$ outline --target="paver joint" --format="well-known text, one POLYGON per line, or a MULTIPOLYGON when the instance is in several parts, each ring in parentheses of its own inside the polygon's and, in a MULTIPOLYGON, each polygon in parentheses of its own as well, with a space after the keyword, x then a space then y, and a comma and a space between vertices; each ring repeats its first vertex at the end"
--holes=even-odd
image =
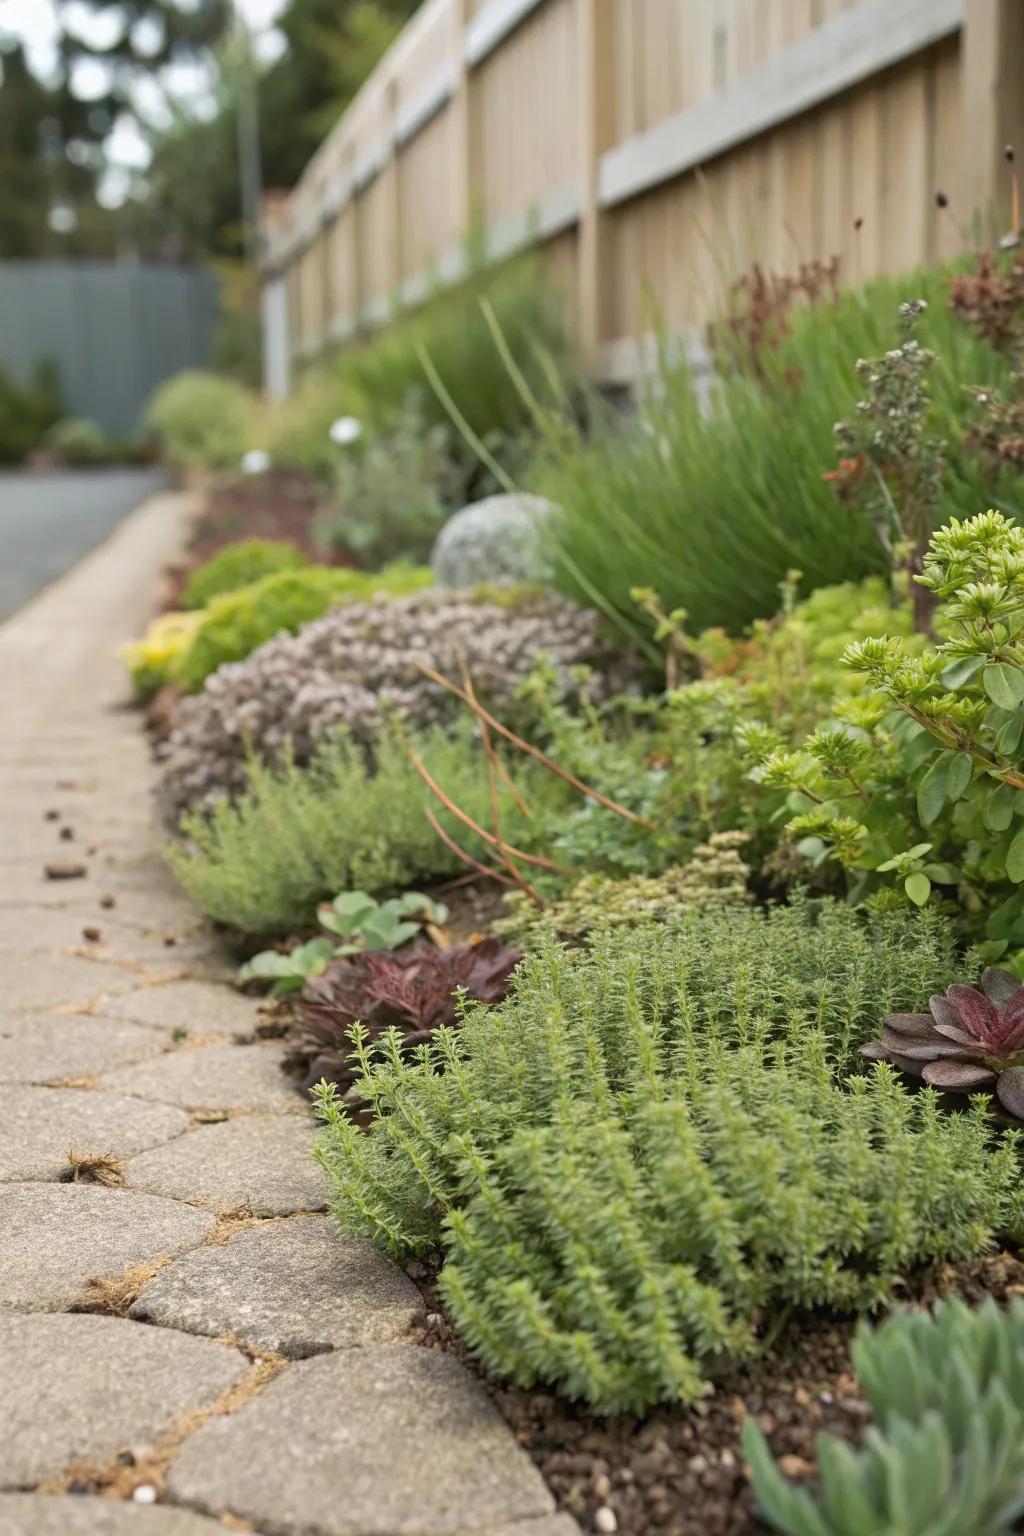
POLYGON ((0 1381, 0 1524, 12 1536, 205 1536, 241 1519, 262 1536, 563 1536, 576 1532, 481 1389, 455 1359, 420 1348, 412 1328, 423 1312, 420 1294, 403 1272, 366 1244, 340 1240, 323 1214, 325 1190, 309 1152, 310 1122, 279 1064, 280 1047, 257 1038, 256 1005, 225 986, 231 963, 201 926, 154 851, 149 762, 137 720, 128 712, 116 651, 155 611, 162 567, 179 552, 192 508, 189 496, 168 493, 147 503, 102 547, 0 629, 0 972, 0 1381), (156 1504, 132 1502, 134 1488, 156 1504))

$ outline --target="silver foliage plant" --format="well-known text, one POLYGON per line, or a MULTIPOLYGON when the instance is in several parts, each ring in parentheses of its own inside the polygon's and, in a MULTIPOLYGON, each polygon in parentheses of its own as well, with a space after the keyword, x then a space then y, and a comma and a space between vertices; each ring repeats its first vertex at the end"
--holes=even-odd
POLYGON ((499 707, 512 701, 541 655, 548 660, 565 691, 579 686, 580 669, 590 669, 583 686, 596 702, 624 686, 627 664, 613 659, 601 635, 599 616, 554 594, 525 591, 496 602, 474 592, 446 593, 430 590, 396 600, 346 605, 305 626, 296 636, 279 635, 242 662, 224 665, 208 678, 202 692, 179 702, 170 735, 160 748, 163 765, 160 799, 167 818, 175 822, 185 809, 233 793, 245 785, 245 763, 250 752, 272 762, 290 752, 298 763, 307 762, 317 744, 343 726, 357 742, 372 743, 388 719, 423 727, 450 720, 462 707, 420 671, 421 662, 458 681, 465 665, 479 694, 499 707))
POLYGON ((543 545, 542 526, 552 512, 551 504, 542 497, 523 493, 495 495, 465 507, 450 517, 441 530, 434 545, 431 561, 438 584, 446 588, 467 587, 482 581, 516 582, 548 580, 551 573, 543 545))

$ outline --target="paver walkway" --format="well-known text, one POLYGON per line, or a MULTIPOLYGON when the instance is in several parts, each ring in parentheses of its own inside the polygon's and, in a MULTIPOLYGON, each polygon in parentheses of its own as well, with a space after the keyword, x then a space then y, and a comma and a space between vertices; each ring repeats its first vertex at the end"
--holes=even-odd
POLYGON ((461 1364, 416 1343, 422 1298, 407 1276, 368 1246, 339 1239, 331 1229, 319 1170, 310 1159, 310 1118, 279 1069, 280 1045, 258 1037, 257 1004, 228 989, 228 962, 161 866, 150 809, 150 762, 137 717, 126 710, 116 646, 141 628, 155 604, 159 568, 180 546, 188 500, 168 494, 142 508, 95 554, 0 630, 0 1528, 5 1536, 209 1536, 223 1528, 289 1536, 567 1536, 578 1529, 554 1504, 527 1455, 461 1364))

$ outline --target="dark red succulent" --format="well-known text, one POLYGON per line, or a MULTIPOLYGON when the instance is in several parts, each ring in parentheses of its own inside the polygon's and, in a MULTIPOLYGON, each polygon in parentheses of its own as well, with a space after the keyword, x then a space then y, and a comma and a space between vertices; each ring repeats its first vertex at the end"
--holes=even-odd
POLYGON ((884 1059, 944 1090, 959 1091, 993 1088, 1005 1110, 1024 1120, 1024 988, 1013 974, 991 967, 982 974, 982 991, 967 985, 955 985, 930 999, 928 1014, 894 1014, 885 1018, 882 1040, 862 1046, 862 1053, 873 1059, 884 1059))
POLYGON ((402 1049, 409 1051, 429 1040, 438 1027, 458 1023, 457 993, 462 989, 470 999, 492 1005, 506 997, 512 973, 522 954, 492 938, 442 951, 427 944, 415 944, 396 951, 366 951, 350 959, 332 962, 322 974, 307 981, 300 998, 300 1014, 305 1036, 290 1057, 293 1064, 305 1068, 306 1088, 324 1078, 335 1083, 343 1097, 350 1096, 359 1068, 351 1061, 352 1047, 349 1031, 359 1021, 371 1043, 392 1027, 402 1032, 402 1049))

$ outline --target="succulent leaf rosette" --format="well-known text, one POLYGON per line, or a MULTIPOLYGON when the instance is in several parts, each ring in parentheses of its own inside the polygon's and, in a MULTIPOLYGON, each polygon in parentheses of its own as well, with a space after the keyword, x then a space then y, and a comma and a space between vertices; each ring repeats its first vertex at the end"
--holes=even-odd
POLYGON ((885 1059, 941 1089, 951 1091, 994 1090, 1005 1110, 1024 1120, 1024 987, 1013 974, 997 968, 987 968, 983 974, 980 991, 970 985, 954 985, 930 998, 929 1013, 895 1014, 885 1017, 882 1040, 862 1046, 862 1053, 873 1059, 885 1059))

